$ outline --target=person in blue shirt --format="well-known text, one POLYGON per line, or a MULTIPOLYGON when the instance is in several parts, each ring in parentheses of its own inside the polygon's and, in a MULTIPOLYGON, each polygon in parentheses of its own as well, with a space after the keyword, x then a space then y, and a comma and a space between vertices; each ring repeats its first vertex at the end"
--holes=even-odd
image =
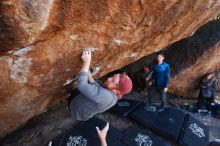
POLYGON ((153 82, 152 86, 149 92, 149 105, 152 105, 152 98, 158 94, 160 95, 161 101, 161 109, 164 109, 164 107, 167 107, 167 99, 166 95, 168 88, 170 80, 170 65, 165 62, 164 61, 164 54, 160 53, 157 56, 157 64, 153 66, 153 73, 151 79, 153 82))

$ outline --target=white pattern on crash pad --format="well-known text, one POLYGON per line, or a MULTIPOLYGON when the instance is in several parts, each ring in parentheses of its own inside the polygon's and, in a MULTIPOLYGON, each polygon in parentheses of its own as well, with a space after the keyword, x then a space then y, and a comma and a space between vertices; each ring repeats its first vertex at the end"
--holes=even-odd
POLYGON ((86 146, 87 144, 87 140, 81 136, 70 136, 66 145, 67 146, 86 146))
POLYGON ((144 135, 143 135, 139 133, 135 139, 135 141, 136 141, 138 146, 152 146, 153 142, 149 137, 150 136, 144 135))

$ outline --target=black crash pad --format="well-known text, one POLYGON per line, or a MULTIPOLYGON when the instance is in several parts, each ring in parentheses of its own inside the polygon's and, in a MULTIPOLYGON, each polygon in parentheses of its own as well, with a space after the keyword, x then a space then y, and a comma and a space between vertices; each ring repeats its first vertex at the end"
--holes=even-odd
POLYGON ((179 143, 180 144, 184 146, 206 146, 208 144, 209 140, 209 128, 201 122, 190 115, 187 115, 186 120, 184 125, 184 129, 183 129, 179 143))
POLYGON ((154 136, 156 135, 151 134, 148 132, 138 129, 134 127, 129 127, 126 132, 122 135, 122 142, 129 146, 171 146, 164 141, 156 137, 154 136))
POLYGON ((112 107, 112 108, 108 111, 119 116, 123 116, 126 117, 132 112, 141 104, 143 104, 143 102, 129 99, 122 99, 118 101, 116 105, 112 107))
POLYGON ((212 116, 216 118, 219 118, 220 120, 220 104, 217 104, 216 102, 216 104, 212 106, 212 116))
POLYGON ((116 144, 113 146, 126 146, 128 145, 121 143, 123 142, 118 141, 114 143, 116 144))
MULTIPOLYGON (((100 145, 100 142, 95 127, 98 126, 101 130, 106 124, 107 123, 97 118, 93 118, 85 122, 81 122, 80 124, 63 134, 52 140, 52 146, 68 146, 68 144, 71 146, 75 146, 74 144, 76 144, 76 146, 98 146, 100 145)), ((108 146, 116 146, 116 142, 120 139, 121 133, 121 132, 111 126, 110 126, 107 137, 106 139, 107 139, 108 146)))
POLYGON ((186 113, 181 110, 174 108, 168 108, 168 109, 162 112, 159 112, 157 117, 155 121, 154 122, 153 127, 154 131, 173 141, 178 141, 179 138, 182 131, 182 129, 184 124, 186 113))
POLYGON ((129 116, 131 118, 138 123, 144 126, 145 127, 150 128, 150 130, 153 125, 157 117, 158 114, 159 113, 154 110, 148 110, 144 107, 147 107, 144 105, 140 105, 142 106, 139 106, 136 110, 132 112, 129 116))
POLYGON ((146 109, 146 106, 142 106, 140 107, 132 113, 131 112, 130 117, 143 126, 150 129, 155 132, 173 141, 177 141, 178 140, 181 133, 185 118, 186 114, 182 111, 178 109, 174 108, 168 108, 164 111, 160 112, 146 109))

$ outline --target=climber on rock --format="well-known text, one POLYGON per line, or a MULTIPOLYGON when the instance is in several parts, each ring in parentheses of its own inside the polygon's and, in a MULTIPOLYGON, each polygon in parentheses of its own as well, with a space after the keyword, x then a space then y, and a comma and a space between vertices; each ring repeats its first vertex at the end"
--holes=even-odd
POLYGON ((153 81, 152 87, 151 88, 149 92, 149 105, 152 105, 152 98, 157 94, 159 94, 161 99, 161 108, 159 110, 163 111, 165 106, 166 108, 167 106, 167 99, 166 94, 167 92, 170 79, 170 69, 169 65, 165 62, 164 61, 164 54, 160 53, 157 56, 157 64, 153 66, 153 72, 151 80, 153 81))
POLYGON ((116 74, 113 76, 109 78, 104 82, 103 86, 99 85, 92 77, 89 70, 90 65, 91 61, 91 52, 89 51, 83 51, 81 58, 83 62, 83 63, 77 82, 77 88, 80 92, 77 96, 72 99, 69 106, 73 117, 77 120, 81 121, 85 121, 92 117, 96 114, 101 113, 107 110, 113 106, 117 103, 117 101, 121 99, 123 95, 129 93, 132 89, 132 82, 130 78, 125 74, 116 74))

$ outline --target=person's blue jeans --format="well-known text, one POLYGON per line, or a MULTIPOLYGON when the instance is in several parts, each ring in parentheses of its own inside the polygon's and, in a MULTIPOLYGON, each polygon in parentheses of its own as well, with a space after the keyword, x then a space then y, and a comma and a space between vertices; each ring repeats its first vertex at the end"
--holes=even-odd
POLYGON ((149 98, 149 105, 152 105, 152 99, 155 97, 159 96, 161 100, 161 107, 167 106, 167 96, 165 91, 164 93, 164 88, 160 88, 158 87, 152 86, 149 92, 149 96, 148 94, 149 98))

